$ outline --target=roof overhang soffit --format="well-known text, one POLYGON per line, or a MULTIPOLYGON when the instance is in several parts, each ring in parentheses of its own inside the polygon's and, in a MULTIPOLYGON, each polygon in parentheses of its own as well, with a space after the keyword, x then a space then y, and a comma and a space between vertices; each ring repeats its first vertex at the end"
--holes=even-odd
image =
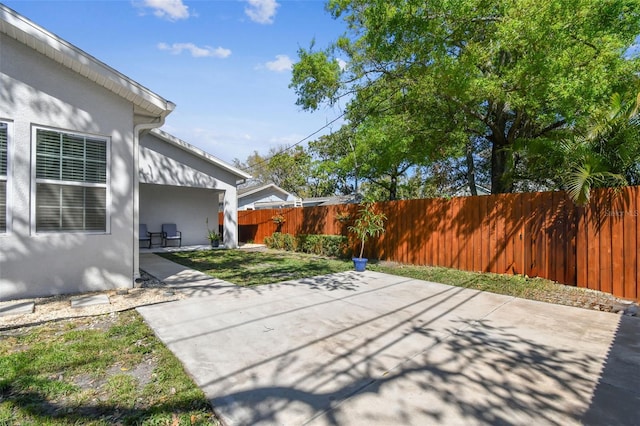
POLYGON ((33 23, 7 7, 0 5, 0 32, 35 50, 63 66, 68 68, 132 103, 134 107, 134 114, 140 123, 151 123, 162 120, 176 107, 173 103, 165 99, 71 44, 33 23))

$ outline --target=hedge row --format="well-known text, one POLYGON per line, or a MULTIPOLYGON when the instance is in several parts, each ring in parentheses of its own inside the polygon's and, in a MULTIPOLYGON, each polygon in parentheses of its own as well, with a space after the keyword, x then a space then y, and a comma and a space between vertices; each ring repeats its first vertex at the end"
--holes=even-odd
POLYGON ((276 232, 269 237, 265 237, 264 241, 267 247, 275 249, 300 252, 332 257, 348 257, 349 253, 348 240, 347 236, 331 235, 300 235, 296 236, 289 234, 276 232))

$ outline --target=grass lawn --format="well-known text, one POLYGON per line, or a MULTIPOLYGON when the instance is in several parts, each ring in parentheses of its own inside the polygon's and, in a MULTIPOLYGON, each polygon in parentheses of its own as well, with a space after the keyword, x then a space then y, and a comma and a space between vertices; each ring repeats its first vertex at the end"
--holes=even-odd
POLYGON ((222 250, 204 250, 187 252, 161 253, 162 257, 183 265, 237 285, 248 286, 266 284, 345 271, 353 269, 353 265, 351 261, 329 259, 307 254, 272 250, 262 251, 222 250))
MULTIPOLYGON (((250 252, 239 250, 202 250, 204 251, 165 253, 160 255, 175 262, 236 284, 246 286, 273 283, 293 279, 298 279, 337 272, 353 270, 352 260, 331 259, 300 253, 272 250, 250 252)), ((534 278, 518 275, 505 275, 489 273, 471 272, 439 267, 402 265, 385 262, 376 263, 372 262, 366 267, 370 270, 424 280, 540 301, 605 310, 614 309, 615 298, 610 295, 561 284, 542 278, 534 278)))
MULTIPOLYGON (((301 253, 273 250, 251 252, 239 250, 203 250, 187 252, 161 253, 161 256, 177 263, 238 285, 247 286, 274 283, 291 279, 298 279, 338 272, 353 270, 352 260, 332 259, 301 253)), ((517 276, 470 272, 438 267, 410 266, 397 264, 373 262, 366 266, 369 270, 475 289, 522 297, 533 297, 542 291, 557 291, 559 287, 566 287, 545 279, 517 276)))
POLYGON ((121 313, 47 323, 42 325, 3 332, 0 336, 0 425, 195 425, 219 425, 204 395, 185 372, 179 362, 160 342, 134 310, 121 313))

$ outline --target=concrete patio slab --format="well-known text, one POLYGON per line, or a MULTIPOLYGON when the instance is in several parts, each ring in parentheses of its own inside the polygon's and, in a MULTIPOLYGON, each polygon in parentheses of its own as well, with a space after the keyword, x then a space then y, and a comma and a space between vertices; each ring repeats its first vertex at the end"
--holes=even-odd
POLYGON ((368 271, 364 273, 350 272, 253 288, 214 288, 214 295, 137 308, 162 341, 179 357, 226 425, 312 425, 537 424, 602 424, 633 425, 640 416, 640 390, 637 385, 640 366, 640 319, 531 301, 368 271))
POLYGON ((34 313, 35 302, 2 302, 0 305, 0 316, 20 315, 34 313))
POLYGON ((110 303, 108 295, 104 294, 100 294, 96 295, 90 295, 75 297, 71 299, 71 308, 81 308, 95 305, 108 304, 110 303))

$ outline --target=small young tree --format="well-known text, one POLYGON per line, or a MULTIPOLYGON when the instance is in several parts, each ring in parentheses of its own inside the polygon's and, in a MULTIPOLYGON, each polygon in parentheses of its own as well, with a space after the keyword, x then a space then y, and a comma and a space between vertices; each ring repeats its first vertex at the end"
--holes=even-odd
POLYGON ((367 240, 372 237, 377 237, 385 232, 384 223, 387 218, 382 212, 377 213, 373 202, 368 201, 363 203, 358 215, 353 226, 349 226, 349 230, 357 236, 361 243, 361 248, 359 258, 363 258, 364 247, 367 240))

